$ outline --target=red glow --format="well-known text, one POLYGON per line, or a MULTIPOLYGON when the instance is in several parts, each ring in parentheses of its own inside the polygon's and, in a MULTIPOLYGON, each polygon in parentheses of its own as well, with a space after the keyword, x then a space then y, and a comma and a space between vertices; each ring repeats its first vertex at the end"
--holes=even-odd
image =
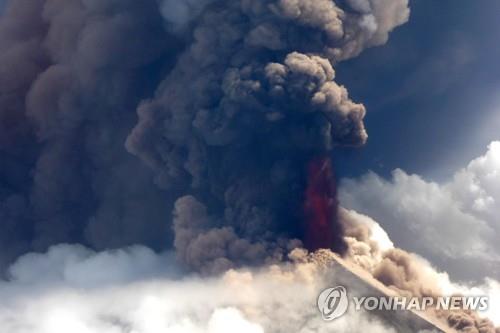
POLYGON ((305 234, 305 245, 310 250, 315 250, 321 248, 335 249, 343 244, 341 236, 341 229, 336 220, 337 214, 336 186, 331 163, 329 158, 321 157, 312 160, 308 166, 308 182, 305 197, 305 215, 306 219, 305 234))

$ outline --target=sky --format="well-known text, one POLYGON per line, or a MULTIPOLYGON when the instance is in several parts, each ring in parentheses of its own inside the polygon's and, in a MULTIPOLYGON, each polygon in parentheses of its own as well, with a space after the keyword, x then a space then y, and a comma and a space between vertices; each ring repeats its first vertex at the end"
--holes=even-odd
POLYGON ((360 150, 342 149, 335 153, 339 175, 353 176, 363 174, 368 169, 387 176, 394 168, 401 168, 411 173, 418 173, 429 179, 438 180, 450 179, 454 171, 476 156, 480 155, 491 141, 499 138, 498 128, 500 124, 498 90, 500 83, 500 67, 498 63, 500 52, 498 17, 500 10, 500 2, 492 0, 462 1, 458 6, 456 1, 415 0, 410 3, 411 17, 408 23, 395 30, 386 45, 368 50, 358 57, 342 63, 337 68, 339 80, 348 87, 355 100, 362 100, 367 108, 366 124, 369 135, 368 143, 360 150))
POLYGON ((372 217, 381 223, 396 245, 422 255, 457 278, 466 280, 475 279, 482 275, 498 276, 500 265, 498 259, 484 261, 476 259, 486 253, 490 258, 497 257, 495 248, 499 238, 497 185, 499 172, 498 143, 490 144, 500 139, 500 101, 498 94, 500 83, 500 67, 498 61, 500 54, 498 19, 500 5, 498 1, 466 1, 457 6, 455 1, 424 1, 411 1, 411 16, 409 22, 395 30, 387 44, 381 47, 369 49, 358 57, 342 63, 338 66, 338 79, 348 87, 354 99, 363 101, 367 109, 366 125, 369 136, 367 144, 360 149, 342 148, 333 153, 338 176, 341 180, 341 204, 372 217))

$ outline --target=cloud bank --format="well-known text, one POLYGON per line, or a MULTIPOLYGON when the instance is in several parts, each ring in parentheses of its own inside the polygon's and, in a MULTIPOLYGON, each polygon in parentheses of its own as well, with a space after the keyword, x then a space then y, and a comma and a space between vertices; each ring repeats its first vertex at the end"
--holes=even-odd
POLYGON ((54 333, 71 331, 77 333, 148 333, 165 332, 194 333, 198 332, 217 333, 240 331, 247 333, 276 332, 328 332, 332 330, 355 332, 396 332, 376 318, 363 313, 352 312, 335 322, 327 325, 321 318, 316 307, 316 296, 324 286, 337 283, 338 275, 326 259, 308 257, 299 251, 294 254, 293 262, 265 267, 258 270, 230 270, 219 276, 201 279, 197 276, 178 278, 176 265, 169 255, 159 255, 144 247, 135 247, 117 251, 97 253, 79 246, 61 245, 51 248, 46 254, 30 254, 19 259, 10 269, 10 282, 0 282, 0 331, 15 333, 54 333))
POLYGON ((382 224, 397 246, 422 255, 457 278, 467 279, 481 279, 485 276, 500 277, 500 247, 498 241, 500 234, 500 225, 497 220, 500 209, 500 193, 497 185, 500 181, 500 142, 492 142, 484 155, 473 160, 464 168, 456 172, 450 181, 442 184, 428 181, 417 175, 409 175, 401 170, 395 170, 391 180, 386 180, 371 172, 360 179, 346 179, 341 182, 340 201, 345 206, 372 217, 382 224))
MULTIPOLYGON (((484 295, 489 296, 489 308, 486 312, 478 313, 470 311, 443 311, 434 309, 430 311, 430 319, 439 321, 454 332, 499 332, 500 328, 494 328, 500 321, 498 310, 500 306, 500 295, 498 291, 499 282, 489 278, 483 280, 479 283, 466 283, 462 284, 453 282, 448 273, 434 267, 430 262, 418 255, 393 246, 392 242, 378 223, 369 217, 351 210, 341 209, 340 214, 342 222, 345 226, 348 249, 345 259, 356 267, 360 267, 364 270, 357 274, 364 277, 368 273, 369 277, 380 282, 383 288, 388 288, 387 294, 394 293, 401 296, 428 297, 463 295, 469 295, 473 296, 484 295)), ((372 280, 371 285, 377 285, 372 280)), ((447 327, 442 329, 447 331, 447 327)))
MULTIPOLYGON (((397 332, 395 328, 381 317, 365 312, 355 312, 352 306, 346 315, 331 322, 324 322, 316 307, 316 298, 323 288, 338 285, 346 285, 351 295, 368 295, 374 290, 331 260, 331 254, 328 250, 309 255, 305 250, 296 249, 290 253, 288 262, 250 269, 232 269, 211 277, 201 277, 193 274, 187 275, 175 260, 173 253, 158 254, 147 248, 138 246, 111 251, 97 252, 78 245, 59 245, 51 247, 46 253, 32 253, 19 258, 9 269, 9 281, 0 281, 0 330, 13 333, 53 333, 71 331, 77 333, 151 333, 160 331, 222 333, 237 330, 251 333, 312 332, 397 332)), ((351 211, 343 211, 350 251, 345 259, 363 268, 394 291, 422 296, 441 292, 448 295, 458 293, 475 295, 487 293, 492 299, 487 315, 498 323, 497 309, 500 305, 500 285, 491 279, 481 286, 472 287, 452 283, 447 274, 437 272, 425 260, 393 248, 389 238, 374 220, 351 211), (399 254, 405 260, 395 259, 394 253, 399 254)), ((466 332, 496 332, 490 323, 471 314, 460 313, 432 315, 444 324, 460 322, 459 330, 466 332)), ((360 272, 360 278, 369 281, 371 277, 360 272)))

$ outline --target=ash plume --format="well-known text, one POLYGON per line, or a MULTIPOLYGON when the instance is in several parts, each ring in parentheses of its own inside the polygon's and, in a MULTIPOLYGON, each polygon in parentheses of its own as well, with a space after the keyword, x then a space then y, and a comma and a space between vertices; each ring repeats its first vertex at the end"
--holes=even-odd
POLYGON ((170 210, 163 200, 164 194, 154 187, 149 170, 126 151, 122 145, 135 122, 135 108, 139 100, 149 95, 155 84, 156 72, 171 67, 171 53, 177 48, 175 39, 165 32, 163 19, 155 1, 137 1, 22 0, 8 2, 0 20, 0 177, 0 222, 3 230, 0 236, 0 268, 18 255, 30 250, 43 250, 49 245, 64 242, 79 242, 97 248, 115 247, 133 243, 145 243, 157 248, 163 246, 168 236, 165 218, 170 210))
MULTIPOLYGON (((191 44, 179 55, 176 65, 160 85, 153 98, 143 101, 138 109, 139 121, 127 140, 127 149, 155 170, 157 185, 166 190, 189 194, 176 202, 174 217, 175 246, 182 259, 194 269, 204 268, 204 262, 218 263, 224 267, 251 262, 253 257, 263 261, 281 257, 291 245, 304 240, 307 220, 303 210, 308 180, 308 165, 319 156, 327 156, 335 145, 363 145, 367 138, 363 122, 365 107, 349 99, 347 89, 335 82, 334 63, 357 55, 364 48, 385 42, 389 31, 408 20, 407 1, 389 1, 390 6, 379 11, 379 1, 367 2, 363 12, 350 3, 338 3, 329 0, 269 1, 246 1, 211 1, 194 23, 191 44), (189 217, 193 210, 201 214, 194 219, 189 217)), ((331 234, 329 248, 344 249, 341 227, 336 220, 336 199, 331 197, 333 214, 329 213, 326 232, 331 234)), ((325 246, 324 241, 319 244, 306 244, 311 250, 325 246)))
MULTIPOLYGON (((304 209, 309 163, 318 156, 327 156, 335 145, 361 145, 368 139, 363 122, 365 107, 349 99, 347 89, 335 81, 335 63, 358 55, 363 49, 386 42, 389 32, 409 18, 408 0, 360 1, 305 0, 173 1, 20 0, 8 1, 0 19, 0 181, 0 220, 5 231, 0 237, 1 267, 20 254, 62 242, 80 243, 98 250, 140 243, 159 249, 174 246, 189 268, 204 270, 208 266, 227 268, 236 264, 279 260, 289 250, 305 239, 306 221, 304 209), (190 208, 198 211, 197 221, 189 220, 190 208)), ((333 206, 329 222, 333 249, 343 249, 342 232, 333 206)), ((326 246, 313 243, 311 249, 326 246)))
MULTIPOLYGON (((312 251, 325 247, 344 253, 347 259, 396 292, 404 295, 433 296, 441 294, 440 274, 418 257, 377 240, 373 230, 358 222, 361 216, 338 208, 335 181, 329 156, 336 145, 357 146, 365 144, 364 106, 350 99, 347 89, 335 80, 335 65, 356 56, 366 48, 386 43, 390 32, 409 18, 408 0, 53 0, 10 0, 0 16, 0 225, 0 269, 19 255, 32 250, 43 251, 60 242, 81 243, 95 250, 118 248, 138 242, 156 250, 173 247, 184 268, 211 274, 226 272, 221 282, 216 279, 196 281, 196 291, 204 291, 208 280, 211 288, 201 299, 214 307, 201 320, 191 304, 183 304, 187 330, 205 325, 200 320, 216 323, 220 313, 258 330, 246 317, 273 331, 281 331, 276 322, 296 327, 310 325, 321 330, 309 301, 315 297, 322 279, 332 281, 328 263, 331 252, 322 250, 308 255, 301 245, 312 251), (238 311, 222 309, 228 298, 212 303, 214 294, 238 294, 226 286, 227 280, 248 284, 249 294, 241 294, 234 304, 238 311), (279 313, 280 321, 268 317, 269 306, 282 292, 292 299, 294 321, 288 322, 287 313, 279 313), (267 263, 262 273, 233 271, 234 266, 267 263), (267 301, 249 308, 255 292, 267 301), (292 292, 303 287, 307 295, 292 292)), ((27 285, 41 283, 40 271, 56 273, 45 277, 52 284, 69 283, 68 288, 89 288, 86 274, 106 273, 91 276, 96 286, 136 281, 134 268, 142 264, 148 278, 157 274, 166 258, 142 247, 114 252, 97 252, 82 247, 52 247, 45 256, 27 255, 9 270, 12 281, 0 284, 0 294, 6 296, 26 293, 24 312, 10 312, 10 299, 2 297, 0 316, 10 332, 29 323, 36 332, 39 324, 50 333, 61 324, 40 321, 40 309, 58 310, 61 299, 51 291, 40 302, 33 298, 27 285), (107 268, 118 262, 119 269, 110 273, 107 268)), ((149 331, 150 312, 135 308, 146 295, 157 295, 158 285, 148 280, 141 291, 127 286, 100 296, 77 295, 75 303, 84 304, 88 322, 77 328, 149 331), (126 297, 126 307, 109 308, 110 301, 126 297), (131 320, 126 311, 132 309, 137 318, 131 320)), ((437 313, 452 329, 467 332, 495 332, 493 325, 473 312, 437 313)), ((373 321, 355 316, 338 322, 339 330, 374 331, 373 321)), ((165 300, 179 287, 183 292, 193 287, 190 282, 161 281, 161 290, 165 300)), ((177 313, 168 308, 168 325, 175 323, 177 313)), ((52 318, 49 310, 42 318, 52 318)), ((377 331, 387 329, 377 323, 377 331)))

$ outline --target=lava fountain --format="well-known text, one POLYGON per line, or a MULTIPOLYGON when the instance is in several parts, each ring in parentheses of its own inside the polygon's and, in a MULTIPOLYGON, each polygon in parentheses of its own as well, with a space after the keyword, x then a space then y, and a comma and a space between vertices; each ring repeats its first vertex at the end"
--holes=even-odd
POLYGON ((305 196, 304 210, 305 216, 305 233, 304 242, 307 249, 313 251, 322 248, 330 249, 338 253, 343 254, 346 249, 346 245, 342 237, 343 233, 343 229, 338 220, 338 203, 336 195, 336 184, 331 161, 328 157, 322 157, 312 159, 309 163, 307 170, 308 178, 305 196))

